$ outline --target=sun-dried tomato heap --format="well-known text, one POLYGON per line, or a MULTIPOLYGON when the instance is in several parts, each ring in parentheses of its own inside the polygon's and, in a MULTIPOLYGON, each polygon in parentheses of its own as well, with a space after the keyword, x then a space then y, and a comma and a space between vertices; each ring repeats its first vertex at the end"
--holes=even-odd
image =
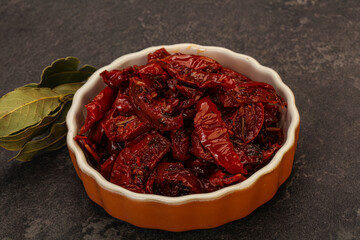
POLYGON ((269 162, 274 153, 281 147, 284 139, 282 129, 278 127, 280 113, 279 109, 287 105, 270 84, 253 81, 241 74, 222 66, 215 60, 202 56, 177 53, 172 55, 163 48, 148 55, 148 64, 141 66, 131 66, 121 70, 104 71, 100 74, 107 86, 86 106, 87 112, 85 123, 76 139, 83 149, 89 160, 106 179, 113 183, 135 192, 157 194, 168 196, 178 196, 190 194, 211 192, 232 184, 241 182, 269 162))

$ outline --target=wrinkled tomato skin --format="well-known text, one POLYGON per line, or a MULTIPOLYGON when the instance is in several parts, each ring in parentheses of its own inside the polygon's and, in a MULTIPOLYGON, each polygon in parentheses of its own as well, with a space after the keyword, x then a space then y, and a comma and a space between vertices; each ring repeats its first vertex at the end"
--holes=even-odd
POLYGON ((250 175, 257 170, 260 165, 262 165, 263 161, 262 156, 262 151, 263 151, 259 146, 251 144, 243 145, 239 145, 235 144, 234 148, 236 152, 240 157, 242 163, 244 167, 248 172, 248 176, 250 175))
POLYGON ((112 171, 110 177, 110 182, 125 188, 131 191, 139 193, 143 193, 145 192, 143 188, 134 183, 133 177, 132 175, 130 166, 124 164, 116 159, 116 160, 113 165, 112 171))
POLYGON ((229 116, 225 116, 225 121, 227 125, 228 130, 231 130, 232 133, 245 144, 246 144, 254 140, 259 133, 262 128, 264 121, 264 108, 262 103, 250 103, 248 104, 243 104, 229 116))
POLYGON ((271 124, 279 122, 280 118, 279 106, 277 105, 268 104, 264 104, 264 125, 267 126, 271 125, 271 124))
POLYGON ((272 145, 269 147, 263 146, 265 145, 253 144, 248 144, 246 145, 235 145, 235 150, 237 153, 241 158, 242 163, 244 167, 248 172, 248 176, 252 175, 255 172, 259 169, 266 165, 270 160, 273 155, 281 146, 282 145, 276 144, 272 145))
POLYGON ((201 182, 197 178, 190 170, 185 168, 182 163, 179 162, 175 163, 163 162, 158 165, 156 176, 154 182, 155 187, 154 192, 162 195, 169 196, 180 196, 190 194, 200 193, 204 190, 202 190, 201 182))
POLYGON ((165 48, 161 48, 152 53, 148 54, 147 58, 149 62, 162 59, 171 55, 170 54, 165 48))
POLYGON ((129 96, 126 95, 119 92, 114 102, 113 107, 115 107, 118 114, 123 115, 131 115, 135 114, 135 112, 130 100, 129 96))
POLYGON ((227 89, 232 89, 236 86, 234 80, 230 77, 222 73, 223 67, 219 63, 212 59, 202 56, 183 54, 177 54, 166 58, 162 60, 164 62, 163 67, 165 67, 170 75, 174 77, 184 83, 187 84, 193 85, 199 88, 212 88, 223 87, 227 89))
POLYGON ((104 133, 104 129, 102 127, 101 122, 96 122, 93 127, 89 130, 88 138, 93 142, 99 144, 102 142, 103 137, 104 133))
POLYGON ((161 131, 167 131, 176 130, 180 128, 183 124, 183 120, 182 115, 172 116, 167 116, 164 114, 165 110, 164 108, 164 104, 166 105, 164 101, 155 101, 151 102, 146 98, 145 93, 141 88, 141 86, 132 80, 130 83, 130 98, 133 105, 134 105, 136 114, 143 120, 151 123, 153 127, 161 131))
POLYGON ((159 81, 163 82, 169 79, 169 75, 161 68, 161 66, 155 63, 150 63, 142 67, 138 70, 138 74, 139 74, 141 79, 147 81, 153 82, 154 81, 159 81))
POLYGON ((80 130, 80 134, 84 134, 85 133, 98 121, 102 119, 105 114, 111 107, 116 96, 117 92, 113 89, 109 87, 105 87, 90 103, 85 106, 87 110, 87 115, 85 121, 85 123, 80 130))
POLYGON ((197 113, 194 120, 194 125, 196 134, 198 135, 203 146, 211 153, 215 160, 215 163, 225 168, 229 173, 234 174, 240 173, 247 174, 247 171, 243 167, 240 160, 239 156, 235 153, 233 145, 230 141, 227 129, 221 117, 221 114, 214 103, 210 99, 209 97, 205 97, 198 102, 196 106, 197 113))
POLYGON ((106 135, 110 140, 119 142, 122 141, 127 141, 136 137, 142 134, 151 130, 151 128, 148 123, 144 122, 142 122, 136 115, 128 116, 130 117, 120 115, 115 118, 112 118, 103 123, 103 128, 104 130, 106 135))
POLYGON ((235 82, 229 77, 223 74, 219 73, 206 73, 192 69, 189 70, 184 72, 180 72, 176 74, 176 78, 183 83, 193 85, 201 89, 208 88, 217 88, 222 87, 226 89, 234 89, 235 87, 235 82))
POLYGON ((270 85, 266 83, 256 82, 245 82, 247 83, 237 84, 235 89, 223 90, 220 89, 216 94, 216 102, 221 103, 225 107, 239 107, 243 104, 250 103, 256 103, 260 102, 265 103, 278 104, 282 106, 286 106, 286 104, 280 96, 276 94, 275 89, 270 85))
POLYGON ((134 68, 132 67, 128 67, 122 70, 118 70, 106 71, 108 70, 103 71, 100 75, 105 83, 110 87, 112 88, 116 88, 121 86, 123 82, 129 81, 130 78, 134 72, 134 68))
POLYGON ((204 91, 184 86, 178 85, 177 84, 176 88, 182 95, 186 97, 186 100, 182 101, 180 105, 180 106, 182 109, 186 109, 191 107, 196 104, 197 101, 201 98, 204 93, 204 91))
POLYGON ((99 163, 101 159, 101 156, 97 150, 97 145, 95 144, 86 136, 77 135, 76 137, 75 135, 75 141, 77 141, 82 148, 86 150, 85 153, 89 154, 91 157, 91 159, 95 160, 97 164, 98 163, 99 163))
POLYGON ((107 180, 110 180, 110 178, 112 170, 114 163, 115 160, 117 155, 115 154, 114 154, 109 157, 109 158, 105 160, 105 162, 101 164, 99 173, 107 180))
POLYGON ((140 188, 144 189, 148 177, 158 163, 170 150, 170 144, 168 140, 157 132, 156 131, 152 131, 141 136, 131 141, 119 154, 116 159, 110 181, 121 186, 125 186, 130 184, 138 186, 140 188))
POLYGON ((189 130, 186 129, 182 127, 181 129, 171 131, 170 133, 170 137, 172 144, 172 154, 173 158, 177 160, 184 161, 188 160, 191 157, 189 152, 190 138, 189 130))
POLYGON ((204 56, 193 55, 187 54, 177 54, 164 59, 164 61, 170 64, 178 64, 187 68, 191 69, 200 70, 204 72, 218 72, 222 71, 222 67, 219 63, 212 59, 204 56))
POLYGON ((219 168, 214 164, 208 161, 204 160, 195 159, 195 160, 186 162, 186 167, 192 171, 198 178, 202 180, 208 178, 219 168))
POLYGON ((228 76, 234 80, 235 80, 236 83, 240 83, 251 82, 251 80, 247 77, 240 73, 238 73, 234 71, 231 69, 227 68, 223 68, 223 75, 224 73, 227 77, 228 76))
POLYGON ((233 184, 241 182, 247 179, 246 178, 246 177, 241 174, 238 174, 232 175, 222 172, 224 171, 218 170, 214 173, 213 173, 209 179, 208 183, 206 186, 206 190, 207 192, 211 192, 233 184))
POLYGON ((267 128, 263 128, 256 139, 256 142, 262 145, 267 148, 272 148, 270 147, 276 144, 281 145, 282 145, 284 141, 284 137, 283 132, 281 128, 273 127, 265 127, 267 128))
POLYGON ((195 131, 193 131, 191 137, 191 146, 190 150, 193 155, 202 160, 210 161, 214 162, 213 157, 210 152, 206 149, 204 147, 201 143, 200 139, 198 135, 195 131))

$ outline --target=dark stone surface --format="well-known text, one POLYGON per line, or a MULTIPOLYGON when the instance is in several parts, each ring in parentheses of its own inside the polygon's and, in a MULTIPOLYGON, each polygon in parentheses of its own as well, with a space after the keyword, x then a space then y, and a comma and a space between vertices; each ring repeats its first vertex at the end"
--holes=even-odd
POLYGON ((42 69, 58 57, 76 56, 83 62, 99 67, 107 64, 119 56, 154 45, 188 42, 220 46, 252 56, 261 63, 278 71, 283 80, 294 92, 301 117, 301 131, 292 174, 288 180, 282 185, 274 198, 247 217, 210 230, 201 230, 179 233, 142 229, 113 218, 88 198, 74 170, 66 149, 37 156, 35 160, 28 163, 6 162, 14 153, 0 149, 0 239, 146 239, 358 239, 360 235, 360 153, 359 149, 360 117, 360 4, 359 0, 337 1, 299 0, 221 1, 46 1, 4 0, 0 6, 0 67, 1 95, 15 88, 30 82, 38 82, 42 69))

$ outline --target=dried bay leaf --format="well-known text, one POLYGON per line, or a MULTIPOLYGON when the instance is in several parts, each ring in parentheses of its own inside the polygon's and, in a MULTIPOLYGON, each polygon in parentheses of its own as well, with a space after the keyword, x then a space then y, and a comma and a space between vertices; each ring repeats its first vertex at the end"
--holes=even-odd
POLYGON ((78 69, 80 62, 77 58, 73 57, 67 57, 65 58, 59 59, 53 62, 52 65, 45 68, 42 74, 40 84, 37 86, 42 87, 54 88, 59 85, 67 83, 82 82, 88 79, 97 69, 89 65, 84 65, 82 68, 78 69))
POLYGON ((62 111, 65 104, 61 104, 61 107, 60 107, 56 110, 44 118, 36 124, 25 129, 15 134, 12 134, 8 136, 2 137, 0 137, 0 146, 8 150, 15 151, 19 150, 23 147, 26 142, 39 135, 42 134, 47 131, 58 117, 62 111))
POLYGON ((79 69, 80 61, 74 57, 68 57, 57 60, 43 70, 40 83, 30 83, 16 89, 0 98, 0 147, 10 150, 20 150, 18 154, 12 159, 16 159, 20 161, 30 161, 38 152, 51 151, 56 150, 66 145, 66 141, 67 129, 65 119, 75 93, 83 84, 96 70, 92 65, 85 65, 79 69))
POLYGON ((49 134, 42 139, 30 141, 26 143, 19 153, 8 161, 15 160, 22 161, 24 162, 32 160, 36 154, 48 151, 52 151, 57 150, 61 148, 66 145, 67 128, 66 123, 66 116, 69 109, 71 105, 71 100, 65 103, 63 108, 59 116, 56 120, 52 126, 49 134))
POLYGON ((86 72, 90 72, 94 73, 97 69, 93 66, 88 64, 86 64, 81 68, 80 67, 79 71, 86 72))
POLYGON ((66 96, 53 91, 48 88, 30 88, 18 88, 13 91, 8 93, 1 98, 0 99, 0 137, 5 137, 37 124, 37 123, 60 107, 62 101, 66 100, 66 96))
POLYGON ((38 87, 38 83, 31 83, 27 84, 21 87, 26 87, 37 88, 38 87))
POLYGON ((77 83, 69 83, 60 85, 52 89, 54 91, 61 94, 75 94, 75 92, 85 83, 80 82, 80 83, 75 82, 77 83))

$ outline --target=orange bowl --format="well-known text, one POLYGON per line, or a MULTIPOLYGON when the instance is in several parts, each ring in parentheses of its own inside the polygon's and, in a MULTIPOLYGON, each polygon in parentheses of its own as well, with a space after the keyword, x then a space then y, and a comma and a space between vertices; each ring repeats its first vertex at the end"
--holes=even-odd
POLYGON ((274 196, 280 186, 290 176, 299 132, 300 119, 293 93, 282 81, 278 74, 273 70, 260 64, 253 58, 224 48, 209 46, 203 46, 185 43, 166 46, 151 47, 135 53, 125 55, 117 59, 110 64, 96 71, 82 88, 75 94, 72 106, 67 116, 67 124, 68 128, 67 143, 72 162, 89 198, 101 206, 112 216, 140 227, 166 230, 171 231, 183 231, 197 229, 213 228, 232 221, 245 217, 274 196), (163 47, 171 53, 177 52, 207 56, 216 60, 221 64, 245 75, 255 81, 265 82, 271 84, 287 103, 288 107, 281 112, 280 126, 284 129, 285 141, 283 145, 268 164, 256 172, 245 181, 210 193, 195 194, 179 197, 169 197, 151 194, 143 194, 132 192, 108 181, 89 164, 81 148, 74 139, 84 122, 86 114, 85 105, 95 97, 105 86, 99 74, 105 70, 123 69, 128 66, 145 64, 147 60, 147 54, 163 47))

